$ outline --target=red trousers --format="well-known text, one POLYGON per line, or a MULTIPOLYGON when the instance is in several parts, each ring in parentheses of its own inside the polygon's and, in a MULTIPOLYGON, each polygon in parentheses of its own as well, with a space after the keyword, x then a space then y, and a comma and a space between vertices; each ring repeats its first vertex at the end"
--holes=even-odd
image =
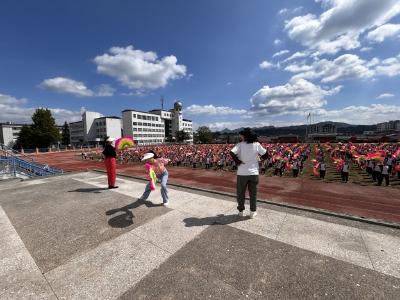
POLYGON ((115 186, 116 176, 116 159, 111 157, 105 159, 105 163, 107 171, 108 183, 109 186, 115 186))

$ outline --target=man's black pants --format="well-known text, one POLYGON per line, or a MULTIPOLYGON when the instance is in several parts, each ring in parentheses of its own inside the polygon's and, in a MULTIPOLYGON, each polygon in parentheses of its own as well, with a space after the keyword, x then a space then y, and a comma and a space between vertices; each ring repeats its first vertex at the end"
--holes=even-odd
POLYGON ((259 179, 259 175, 237 175, 237 201, 238 205, 237 209, 241 212, 245 209, 244 203, 245 205, 245 197, 246 189, 248 189, 250 198, 250 210, 252 211, 256 211, 257 199, 257 187, 259 179))

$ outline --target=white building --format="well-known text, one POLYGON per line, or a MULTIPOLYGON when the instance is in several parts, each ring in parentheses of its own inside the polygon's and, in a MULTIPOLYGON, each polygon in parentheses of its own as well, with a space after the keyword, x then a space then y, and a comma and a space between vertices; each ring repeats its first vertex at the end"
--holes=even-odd
POLYGON ((86 111, 82 115, 82 121, 75 122, 69 123, 70 129, 70 139, 71 145, 96 144, 104 140, 108 136, 112 137, 117 139, 121 137, 121 119, 118 117, 106 117, 99 113, 86 111))
POLYGON ((121 136, 121 118, 112 116, 114 117, 100 117, 95 119, 94 122, 96 130, 96 135, 95 139, 98 140, 103 140, 108 136, 115 138, 120 138, 121 136))
POLYGON ((133 136, 137 143, 146 145, 163 143, 170 140, 171 141, 176 140, 177 132, 183 130, 187 132, 190 138, 185 142, 192 143, 193 141, 193 126, 191 120, 183 119, 182 112, 182 103, 178 101, 174 103, 174 108, 168 111, 164 110, 152 110, 148 112, 143 112, 135 110, 125 110, 122 112, 123 126, 123 136, 133 136))
POLYGON ((164 120, 158 115, 154 113, 149 112, 145 112, 134 110, 125 110, 122 112, 123 128, 123 136, 133 136, 135 141, 140 145, 157 144, 164 143, 165 139, 165 128, 164 120))
POLYGON ((12 147, 17 140, 21 129, 24 125, 25 124, 14 124, 10 122, 5 122, 7 123, 0 123, 0 144, 3 144, 7 146, 12 147))
POLYGON ((400 120, 395 120, 393 121, 392 121, 380 123, 377 124, 377 132, 381 132, 396 131, 400 131, 400 120))

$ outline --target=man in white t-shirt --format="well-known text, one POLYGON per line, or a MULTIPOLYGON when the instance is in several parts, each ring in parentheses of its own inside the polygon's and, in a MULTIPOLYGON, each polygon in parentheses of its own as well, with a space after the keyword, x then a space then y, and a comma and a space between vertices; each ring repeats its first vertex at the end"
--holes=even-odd
POLYGON ((238 166, 237 175, 237 197, 239 216, 243 216, 243 212, 245 209, 245 196, 246 190, 248 187, 250 199, 250 218, 254 218, 256 216, 257 194, 257 186, 259 179, 259 173, 258 156, 261 156, 261 159, 267 159, 268 155, 267 151, 261 145, 258 141, 257 136, 252 132, 250 128, 246 128, 239 133, 239 134, 242 141, 234 146, 230 153, 233 159, 238 166))

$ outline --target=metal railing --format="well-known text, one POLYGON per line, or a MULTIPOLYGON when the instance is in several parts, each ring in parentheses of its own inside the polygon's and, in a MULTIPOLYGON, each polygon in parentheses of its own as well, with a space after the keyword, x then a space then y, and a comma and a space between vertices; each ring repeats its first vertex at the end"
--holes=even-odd
POLYGON ((34 162, 32 158, 22 154, 17 153, 14 151, 3 145, 0 145, 0 173, 1 177, 17 177, 24 176, 29 177, 46 176, 50 176, 64 173, 62 169, 52 168, 47 165, 45 165, 34 162))

